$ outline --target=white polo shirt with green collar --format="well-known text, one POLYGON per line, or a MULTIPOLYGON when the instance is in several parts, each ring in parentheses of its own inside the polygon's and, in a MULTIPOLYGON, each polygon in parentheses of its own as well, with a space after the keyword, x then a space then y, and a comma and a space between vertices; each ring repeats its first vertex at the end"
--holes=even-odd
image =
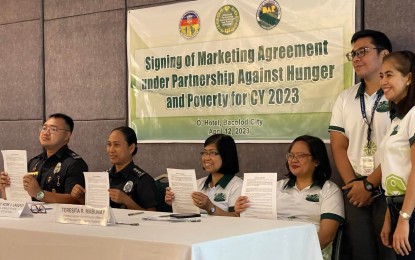
POLYGON ((415 141, 415 109, 414 107, 403 117, 398 115, 394 116, 390 129, 380 144, 381 151, 382 186, 385 190, 385 196, 397 196, 406 194, 407 185, 411 170, 412 165, 411 160, 411 145, 413 145, 415 141))
MULTIPOLYGON (((230 212, 234 212, 234 206, 238 197, 241 195, 242 183, 243 183, 242 179, 236 176, 232 175, 225 175, 217 182, 216 186, 211 188, 209 184, 212 178, 210 173, 208 176, 197 180, 198 190, 208 196, 211 202, 216 206, 225 211, 230 212)), ((207 212, 201 209, 202 213, 206 213, 207 212)))
POLYGON ((343 197, 341 190, 336 184, 328 180, 324 184, 322 187, 315 183, 301 190, 297 189, 295 182, 288 179, 284 179, 277 182, 277 218, 283 220, 293 220, 311 223, 316 225, 318 230, 321 219, 332 219, 338 221, 341 225, 345 220, 343 197))
MULTIPOLYGON (((277 219, 281 220, 298 221, 306 222, 314 224, 318 232, 321 219, 331 219, 337 221, 341 224, 345 224, 345 215, 343 197, 342 192, 336 184, 328 180, 322 186, 316 183, 314 183, 300 191, 296 186, 294 180, 286 179, 277 182, 277 219)), ((325 260, 331 259, 332 243, 331 243, 322 250, 323 258, 325 260)))
POLYGON ((388 102, 384 96, 381 88, 377 92, 370 96, 365 92, 365 86, 363 81, 343 91, 338 97, 333 108, 329 131, 336 131, 341 133, 348 138, 349 142, 347 153, 350 162, 357 176, 361 176, 361 158, 364 156, 373 156, 375 168, 379 165, 380 161, 379 152, 379 146, 390 125, 390 121, 388 109, 388 102), (364 120, 361 112, 360 93, 364 96, 366 116, 372 127, 371 137, 372 145, 368 149, 367 142, 368 126, 364 120), (382 95, 375 110, 373 122, 371 120, 372 110, 378 95, 382 95))

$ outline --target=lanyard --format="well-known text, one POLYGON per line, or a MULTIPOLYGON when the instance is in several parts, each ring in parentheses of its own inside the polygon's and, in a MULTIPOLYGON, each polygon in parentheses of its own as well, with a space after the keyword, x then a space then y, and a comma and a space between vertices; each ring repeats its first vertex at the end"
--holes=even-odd
POLYGON ((360 103, 361 111, 363 119, 368 126, 367 135, 367 145, 369 149, 371 138, 371 134, 372 130, 371 126, 374 118, 374 114, 380 100, 383 94, 384 93, 378 94, 371 112, 371 119, 369 123, 366 113, 365 106, 364 93, 360 94, 360 103))

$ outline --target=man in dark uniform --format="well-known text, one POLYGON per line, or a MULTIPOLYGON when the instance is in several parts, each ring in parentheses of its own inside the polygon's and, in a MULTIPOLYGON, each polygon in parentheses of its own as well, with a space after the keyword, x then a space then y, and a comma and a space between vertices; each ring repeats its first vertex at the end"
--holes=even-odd
MULTIPOLYGON (((77 154, 68 148, 68 143, 72 134, 74 126, 73 119, 64 114, 57 113, 50 116, 40 129, 39 140, 45 151, 28 162, 28 169, 29 173, 23 177, 23 185, 29 195, 39 201, 50 203, 78 204, 79 202, 70 195, 72 189, 75 184, 85 185, 83 173, 88 171, 88 167, 85 161, 77 154)), ((0 184, 2 191, 3 197, 5 196, 4 187, 10 186, 10 179, 6 173, 2 172, 0 178, 0 184)))

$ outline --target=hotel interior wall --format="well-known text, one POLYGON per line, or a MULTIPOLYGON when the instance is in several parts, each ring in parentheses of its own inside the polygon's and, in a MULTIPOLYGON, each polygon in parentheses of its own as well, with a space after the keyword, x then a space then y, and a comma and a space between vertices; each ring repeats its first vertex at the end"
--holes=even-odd
MULTIPOLYGON (((100 171, 110 168, 105 152, 106 142, 110 129, 127 123, 127 111, 126 74, 127 66, 125 48, 126 44, 125 29, 126 9, 171 3, 175 1, 151 0, 102 0, 98 1, 76 0, 0 0, 0 149, 27 149, 29 159, 41 151, 38 141, 38 128, 46 115, 57 112, 67 113, 75 119, 75 129, 70 146, 88 162, 91 171, 100 171)), ((415 3, 411 0, 356 0, 356 29, 367 28, 384 31, 391 39, 395 50, 408 49, 414 51, 415 27, 409 25, 415 24, 415 18, 412 13, 415 3)), ((199 152, 203 144, 173 144, 139 144, 139 151, 134 161, 153 176, 165 173, 165 167, 188 168, 195 168, 199 177, 204 174, 201 166, 199 152)), ((285 172, 284 161, 288 144, 238 144, 241 172, 279 172, 281 178, 285 172)), ((340 183, 339 175, 335 172, 333 180, 340 183)), ((0 169, 4 163, 0 157, 0 169)))

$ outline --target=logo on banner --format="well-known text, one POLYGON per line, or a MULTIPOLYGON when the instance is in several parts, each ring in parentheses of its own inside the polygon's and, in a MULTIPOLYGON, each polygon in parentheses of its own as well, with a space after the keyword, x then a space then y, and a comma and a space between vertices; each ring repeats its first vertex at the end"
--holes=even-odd
POLYGON ((223 34, 226 35, 233 34, 231 33, 235 32, 239 24, 240 18, 239 12, 235 6, 229 5, 225 5, 220 8, 216 14, 215 20, 215 24, 218 31, 223 34))
POLYGON ((281 10, 280 6, 276 1, 272 0, 265 0, 259 5, 256 16, 259 26, 267 30, 273 29, 280 22, 281 18, 281 10))
POLYGON ((200 19, 197 13, 193 11, 187 11, 182 17, 180 21, 179 27, 180 33, 183 37, 187 39, 191 39, 195 37, 199 32, 200 28, 200 19))

